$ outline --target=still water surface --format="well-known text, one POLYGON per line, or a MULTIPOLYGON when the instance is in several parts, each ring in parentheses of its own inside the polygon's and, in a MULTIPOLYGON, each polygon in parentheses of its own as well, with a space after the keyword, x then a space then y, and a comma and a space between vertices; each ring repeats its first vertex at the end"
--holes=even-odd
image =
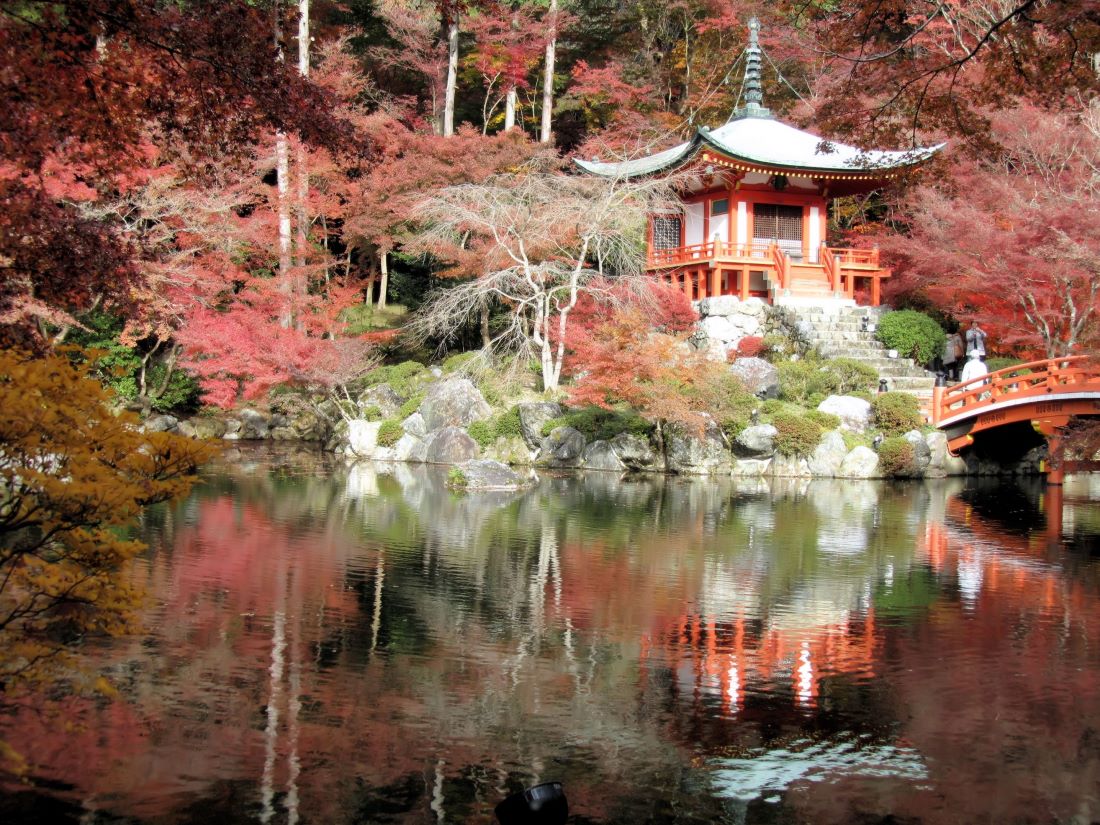
POLYGON ((210 469, 187 503, 149 510, 140 531, 152 548, 133 573, 149 592, 144 634, 88 651, 121 689, 118 701, 72 701, 64 712, 80 725, 63 736, 47 718, 17 717, 1 732, 35 763, 40 788, 0 794, 0 819, 22 821, 126 822, 395 823, 489 822, 495 802, 524 786, 552 779, 564 782, 574 823, 1092 823, 1100 813, 1100 478, 1070 478, 1061 532, 1037 484, 707 481, 657 478, 547 477, 531 492, 455 495, 444 488, 445 473, 426 467, 333 464, 308 453, 242 452, 210 469))

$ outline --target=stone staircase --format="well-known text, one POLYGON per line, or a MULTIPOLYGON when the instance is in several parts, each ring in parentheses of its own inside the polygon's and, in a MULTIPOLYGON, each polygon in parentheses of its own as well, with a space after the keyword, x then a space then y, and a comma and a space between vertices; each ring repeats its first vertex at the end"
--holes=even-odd
POLYGON ((930 414, 935 375, 907 358, 888 358, 885 346, 875 338, 874 333, 863 329, 864 317, 873 325, 886 310, 880 307, 855 307, 838 302, 838 306, 788 306, 789 311, 796 315, 801 336, 824 357, 831 358, 843 357, 858 360, 874 368, 881 379, 885 379, 889 390, 906 392, 914 395, 920 400, 922 412, 926 415, 930 414))

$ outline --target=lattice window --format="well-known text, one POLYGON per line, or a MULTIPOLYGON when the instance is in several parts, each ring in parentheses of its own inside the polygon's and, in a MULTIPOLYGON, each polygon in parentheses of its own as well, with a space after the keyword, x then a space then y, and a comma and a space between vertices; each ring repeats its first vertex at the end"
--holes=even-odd
POLYGON ((802 253, 803 211, 801 207, 772 204, 754 204, 754 219, 753 232, 754 240, 764 242, 777 241, 781 249, 788 254, 800 258, 802 253))
POLYGON ((657 250, 668 249, 675 249, 681 247, 681 217, 655 216, 653 220, 653 248, 657 250))

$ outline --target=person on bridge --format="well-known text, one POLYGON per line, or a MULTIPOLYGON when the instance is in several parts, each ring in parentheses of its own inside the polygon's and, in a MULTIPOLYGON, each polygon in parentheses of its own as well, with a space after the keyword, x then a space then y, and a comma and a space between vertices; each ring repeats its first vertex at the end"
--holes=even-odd
POLYGON ((981 359, 981 355, 977 349, 971 349, 968 360, 962 370, 960 381, 965 383, 981 377, 988 375, 988 369, 985 363, 981 359))
POLYGON ((979 353, 979 357, 984 359, 986 355, 986 349, 985 344, 987 336, 986 332, 980 328, 977 321, 973 320, 966 332, 966 349, 968 357, 975 352, 979 353))

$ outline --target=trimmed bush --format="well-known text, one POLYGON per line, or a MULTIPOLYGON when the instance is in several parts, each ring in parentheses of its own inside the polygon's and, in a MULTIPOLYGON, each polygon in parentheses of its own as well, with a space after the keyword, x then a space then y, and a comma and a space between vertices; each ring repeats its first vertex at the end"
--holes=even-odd
POLYGON ((826 362, 827 368, 835 376, 836 384, 835 394, 848 395, 853 395, 871 392, 877 388, 879 374, 875 369, 860 361, 848 358, 837 358, 826 362))
POLYGON ((895 436, 883 440, 878 450, 879 460, 879 467, 884 475, 894 477, 912 475, 915 467, 915 451, 913 445, 903 437, 895 436))
POLYGON ((871 407, 873 423, 880 430, 889 435, 898 435, 911 430, 920 429, 923 423, 920 413, 918 400, 915 396, 901 392, 889 392, 876 395, 871 401, 871 407))
POLYGON ((379 420, 383 418, 383 414, 380 408, 376 405, 369 405, 362 410, 362 417, 369 421, 379 420))
POLYGON ((447 485, 456 488, 465 488, 468 484, 468 479, 464 472, 459 467, 451 467, 448 473, 447 485))
POLYGON ((377 439, 378 445, 384 447, 393 447, 404 434, 400 421, 393 419, 388 419, 383 421, 379 429, 377 439))
POLYGON ((416 393, 403 403, 396 413, 396 417, 403 421, 417 411, 424 397, 424 393, 416 393))
POLYGON ((841 420, 838 416, 818 410, 810 410, 805 415, 806 418, 817 424, 825 431, 837 429, 840 426, 841 420))
POLYGON ((780 375, 780 399, 805 406, 815 406, 828 396, 836 394, 845 395, 866 393, 877 385, 878 375, 874 369, 854 359, 842 358, 828 360, 810 357, 802 360, 782 362, 777 365, 780 375))
POLYGON ((745 336, 737 343, 736 354, 740 357, 760 357, 765 350, 765 338, 758 336, 745 336))
POLYGON ((653 428, 653 424, 635 413, 629 411, 611 410, 591 406, 569 411, 562 416, 549 420, 543 425, 542 434, 547 436, 553 429, 563 426, 571 427, 582 433, 589 441, 610 439, 621 433, 626 433, 648 437, 653 428))
POLYGON ((912 310, 900 310, 884 314, 877 325, 876 336, 886 347, 897 350, 901 356, 913 358, 918 364, 927 364, 942 353, 945 345, 946 335, 937 322, 925 314, 912 310))
POLYGON ((496 436, 495 429, 490 421, 480 420, 471 423, 467 428, 467 431, 470 436, 478 445, 484 449, 491 445, 495 440, 496 436))
POLYGON ((380 367, 373 370, 366 375, 363 380, 363 388, 385 384, 389 385, 397 395, 403 398, 408 398, 416 393, 422 378, 427 374, 427 368, 421 363, 414 361, 407 361, 400 364, 380 367))
POLYGON ((477 352, 464 352, 454 354, 445 359, 441 366, 444 373, 453 373, 462 369, 477 356, 477 352))
POLYGON ((813 453, 823 434, 822 428, 815 422, 804 416, 782 413, 773 417, 772 424, 776 427, 777 433, 774 443, 778 452, 786 456, 806 457, 813 453))
POLYGON ((506 412, 501 414, 494 420, 496 435, 507 437, 522 437, 522 432, 518 406, 514 406, 506 412))

